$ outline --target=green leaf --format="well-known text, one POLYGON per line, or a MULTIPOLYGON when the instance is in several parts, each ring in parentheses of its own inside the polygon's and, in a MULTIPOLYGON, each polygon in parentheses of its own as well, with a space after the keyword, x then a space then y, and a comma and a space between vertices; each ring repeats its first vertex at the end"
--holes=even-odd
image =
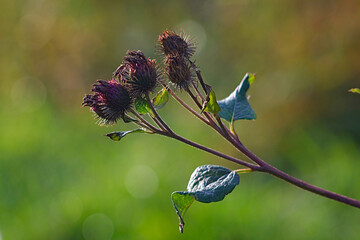
POLYGON ((208 165, 197 167, 191 176, 187 187, 187 191, 192 194, 193 194, 196 200, 202 202, 206 203, 215 202, 223 200, 226 195, 232 192, 235 186, 239 184, 240 179, 237 173, 226 168, 221 166, 208 165))
POLYGON ((186 192, 173 192, 171 196, 172 201, 176 212, 179 218, 180 223, 179 224, 179 229, 182 234, 185 222, 184 224, 183 218, 185 213, 195 199, 194 197, 190 195, 186 192))
POLYGON ((180 222, 179 227, 182 233, 184 224, 183 218, 185 213, 193 201, 192 198, 200 202, 206 203, 215 202, 223 200, 226 195, 232 192, 235 187, 239 184, 240 178, 237 173, 226 168, 221 166, 209 165, 205 165, 199 167, 195 169, 191 176, 187 187, 187 191, 181 192, 174 192, 172 195, 172 200, 177 214, 178 214, 180 222))
POLYGON ((153 103, 154 107, 156 110, 162 108, 168 101, 169 100, 168 91, 166 88, 163 88, 162 90, 158 92, 158 93, 153 99, 153 103))
POLYGON ((216 114, 220 111, 220 108, 216 100, 215 92, 211 89, 211 90, 205 101, 201 112, 205 111, 210 112, 216 114))
POLYGON ((221 109, 218 115, 222 118, 230 122, 241 119, 246 119, 250 120, 252 119, 256 119, 256 115, 249 103, 246 97, 246 93, 250 86, 250 81, 253 82, 256 75, 247 73, 244 77, 241 82, 235 90, 226 98, 219 101, 218 102, 221 109))
POLYGON ((131 117, 125 114, 122 118, 125 123, 133 122, 137 122, 138 120, 131 117))
POLYGON ((133 133, 151 133, 149 132, 144 129, 140 128, 141 129, 136 129, 128 131, 111 132, 111 133, 105 135, 108 136, 111 140, 115 141, 119 141, 128 134, 133 133))
POLYGON ((136 99, 135 104, 135 109, 141 114, 145 114, 149 113, 150 115, 154 117, 154 115, 149 104, 151 104, 148 101, 140 96, 136 99))
POLYGON ((348 91, 353 93, 357 93, 360 94, 360 89, 358 88, 351 88, 353 89, 349 89, 348 91))

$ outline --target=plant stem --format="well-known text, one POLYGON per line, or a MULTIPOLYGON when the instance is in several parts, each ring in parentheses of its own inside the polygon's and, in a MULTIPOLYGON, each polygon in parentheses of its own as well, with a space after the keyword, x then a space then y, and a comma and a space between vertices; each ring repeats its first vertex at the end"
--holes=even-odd
POLYGON ((195 64, 196 63, 192 62, 189 58, 188 60, 191 66, 195 71, 198 79, 205 93, 206 96, 208 93, 208 89, 207 89, 205 84, 201 75, 200 70, 195 64))
POLYGON ((163 126, 160 122, 156 117, 152 117, 153 120, 159 128, 160 128, 164 131, 166 131, 168 130, 164 127, 163 126))
POLYGON ((234 122, 232 122, 231 121, 230 126, 231 131, 229 130, 231 133, 235 141, 236 141, 242 145, 241 141, 240 141, 238 136, 235 130, 234 122))
POLYGON ((290 183, 298 187, 311 192, 342 203, 355 207, 360 208, 360 201, 357 200, 349 197, 332 192, 316 186, 303 181, 292 176, 268 164, 266 166, 262 166, 260 171, 265 172, 277 177, 290 183))
POLYGON ((247 162, 222 153, 191 141, 187 139, 175 134, 171 135, 164 133, 158 133, 165 136, 173 138, 185 143, 194 147, 210 153, 217 156, 244 166, 248 167, 250 169, 241 169, 236 171, 243 172, 248 172, 255 171, 264 172, 272 175, 288 182, 294 185, 303 189, 336 201, 341 202, 348 205, 360 208, 360 201, 324 189, 305 182, 290 175, 276 168, 265 162, 252 153, 249 158, 254 161, 262 162, 262 166, 255 165, 247 162), (255 160, 254 156, 257 158, 255 160))
MULTIPOLYGON (((221 129, 219 128, 213 119, 211 114, 207 113, 208 112, 203 112, 204 115, 208 120, 211 126, 221 135, 230 141, 229 138, 229 136, 227 132, 223 127, 221 120, 220 119, 220 123, 218 118, 216 118, 220 125, 221 129)), ((200 110, 202 110, 202 106, 195 95, 193 94, 189 88, 185 89, 193 100, 200 110)))
POLYGON ((144 124, 140 122, 135 122, 133 123, 145 129, 152 131, 152 133, 156 133, 154 131, 144 124))
POLYGON ((233 171, 236 171, 238 174, 245 173, 253 172, 253 169, 249 168, 245 168, 247 169, 238 169, 233 171))
MULTIPOLYGON (((192 112, 196 116, 204 122, 212 127, 235 147, 257 165, 227 155, 191 141, 178 135, 173 133, 159 132, 158 133, 165 136, 176 139, 182 142, 225 159, 247 167, 250 169, 240 169, 239 172, 244 172, 257 171, 267 173, 272 175, 298 187, 311 192, 336 201, 355 207, 360 208, 360 201, 355 199, 332 192, 308 183, 294 177, 274 167, 258 157, 244 146, 237 137, 233 134, 222 124, 221 119, 216 118, 221 128, 221 130, 214 122, 211 117, 204 114, 207 118, 208 122, 184 103, 174 94, 171 95, 186 108, 192 112)), ((208 94, 208 91, 201 75, 200 71, 194 63, 189 60, 192 68, 194 69, 206 95, 208 94)), ((201 106, 198 102, 197 98, 192 94, 190 90, 187 91, 197 105, 197 106, 201 108, 201 106)))
POLYGON ((260 169, 259 166, 253 164, 236 158, 217 151, 213 149, 207 147, 191 141, 176 134, 170 134, 162 132, 159 133, 159 134, 178 140, 184 143, 194 147, 210 153, 212 154, 228 160, 247 167, 252 169, 255 171, 259 169, 260 169))
MULTIPOLYGON (((212 116, 207 113, 203 113, 207 118, 215 130, 224 137, 231 143, 234 145, 235 143, 242 145, 242 144, 237 135, 232 134, 223 124, 219 116, 215 114, 215 117, 221 129, 221 131, 219 128, 211 117, 212 116), (236 143, 233 142, 235 141, 236 143)), ((208 88, 205 87, 205 84, 203 79, 199 68, 189 59, 188 60, 192 68, 195 70, 197 77, 202 86, 203 86, 205 94, 206 94, 208 98, 208 88)), ((202 111, 202 106, 197 102, 197 98, 193 96, 192 92, 188 89, 188 92, 195 102, 199 107, 202 111)), ((195 90, 199 96, 203 101, 205 101, 201 94, 198 90, 195 84, 193 82, 193 86, 195 90)))
POLYGON ((173 132, 168 125, 164 122, 155 109, 149 96, 149 94, 145 94, 146 99, 148 102, 151 109, 154 114, 156 119, 160 122, 160 126, 162 125, 165 129, 163 130, 167 130, 169 133, 174 134, 173 132))
POLYGON ((218 123, 224 134, 224 136, 227 140, 228 138, 228 141, 233 142, 233 140, 231 136, 230 137, 228 129, 223 125, 223 124, 220 118, 216 113, 215 116, 215 117, 218 123))
POLYGON ((159 132, 160 130, 155 127, 147 121, 139 114, 135 111, 131 109, 130 112, 136 116, 140 121, 142 123, 147 126, 147 128, 151 129, 154 132, 159 132))
MULTIPOLYGON (((221 136, 225 137, 225 135, 212 119, 207 113, 204 113, 204 115, 208 118, 206 119, 204 118, 189 106, 176 95, 165 83, 163 83, 161 84, 165 87, 175 100, 179 102, 183 107, 189 111, 198 118, 206 124, 208 125, 217 131, 221 136)), ((197 101, 193 98, 196 97, 191 94, 189 95, 194 97, 191 98, 195 101, 197 101)), ((227 140, 231 143, 232 143, 229 139, 227 140)), ((241 144, 241 143, 238 139, 237 141, 241 144)))
POLYGON ((193 94, 188 87, 185 89, 185 90, 193 100, 194 102, 200 110, 202 109, 202 105, 201 104, 198 100, 194 94, 193 96, 193 94))
POLYGON ((274 167, 258 157, 249 150, 243 145, 237 144, 236 148, 237 148, 245 155, 251 160, 259 165, 260 167, 254 171, 259 171, 267 173, 277 177, 303 189, 336 201, 359 208, 360 208, 360 201, 329 191, 313 185, 296 178, 274 167))
POLYGON ((204 118, 193 109, 189 106, 176 95, 166 84, 162 83, 162 84, 168 91, 174 99, 180 103, 183 107, 189 111, 198 118, 206 124, 209 125, 211 124, 204 118))
POLYGON ((245 146, 238 142, 232 142, 233 145, 252 161, 259 165, 255 165, 239 159, 224 154, 212 149, 196 143, 182 137, 178 135, 170 135, 162 134, 164 135, 178 140, 194 147, 210 153, 225 159, 239 164, 247 167, 255 171, 264 172, 272 175, 303 189, 336 201, 341 202, 348 205, 360 208, 360 201, 353 199, 349 197, 338 194, 321 188, 305 182, 290 175, 276 168, 264 161, 248 150, 245 146))
MULTIPOLYGON (((227 139, 228 139, 227 132, 223 129, 221 130, 216 124, 213 119, 211 115, 206 112, 203 112, 204 116, 208 119, 209 123, 209 125, 213 128, 221 135, 227 139)), ((186 89, 186 90, 189 95, 193 100, 200 110, 202 110, 202 107, 197 98, 193 94, 189 88, 186 89)))
POLYGON ((202 101, 203 103, 205 100, 204 98, 198 89, 195 83, 193 82, 195 81, 192 81, 192 85, 195 90, 197 94, 200 98, 202 101))

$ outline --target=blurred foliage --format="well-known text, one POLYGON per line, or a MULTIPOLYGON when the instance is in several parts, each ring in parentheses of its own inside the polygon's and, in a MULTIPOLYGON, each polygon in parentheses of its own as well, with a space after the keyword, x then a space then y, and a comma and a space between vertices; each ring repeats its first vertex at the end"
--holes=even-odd
MULTIPOLYGON (((233 239, 358 239, 360 215, 358 210, 303 191, 270 176, 256 173, 244 175, 239 186, 222 203, 206 204, 195 203, 186 217, 187 225, 183 237, 178 232, 177 217, 173 210, 170 195, 174 190, 185 189, 188 178, 197 166, 205 164, 221 164, 233 170, 236 166, 172 140, 152 135, 130 135, 121 142, 114 142, 103 136, 111 131, 130 130, 129 126, 121 123, 113 127, 97 127, 88 110, 80 107, 81 99, 96 79, 108 79, 121 61, 127 49, 142 49, 147 56, 157 57, 154 48, 158 34, 165 29, 182 29, 191 34, 198 46, 198 51, 195 57, 208 84, 212 85, 219 100, 226 96, 237 86, 245 72, 257 72, 257 78, 250 91, 250 102, 258 116, 258 120, 237 122, 235 127, 244 143, 257 154, 281 169, 319 186, 360 199, 360 97, 346 91, 360 85, 360 4, 359 0, 311 1, 186 0, 164 1, 26 0, 2 0, 0 20, 0 153, 0 240, 81 239, 233 239)), ((239 157, 238 153, 201 123, 181 109, 174 101, 170 101, 160 112, 176 131, 194 140, 239 157)))

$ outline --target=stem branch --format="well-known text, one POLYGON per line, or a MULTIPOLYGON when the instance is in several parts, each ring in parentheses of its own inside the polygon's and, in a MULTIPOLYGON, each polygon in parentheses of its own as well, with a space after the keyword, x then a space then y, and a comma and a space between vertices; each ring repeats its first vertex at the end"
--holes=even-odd
POLYGON ((236 144, 236 148, 239 150, 251 160, 256 163, 260 166, 257 171, 265 172, 286 181, 294 185, 303 189, 325 197, 331 199, 335 200, 354 207, 360 208, 360 201, 332 192, 316 186, 310 184, 294 177, 274 167, 258 157, 249 150, 242 144, 236 144))
POLYGON ((262 171, 270 174, 288 182, 298 187, 311 192, 342 203, 355 207, 360 208, 360 201, 357 200, 349 197, 332 192, 316 186, 303 181, 292 176, 268 164, 267 165, 262 167, 263 169, 262 171))
POLYGON ((135 111, 131 109, 130 112, 136 116, 140 121, 143 124, 149 129, 150 129, 154 132, 159 132, 160 130, 155 127, 150 123, 146 120, 139 114, 135 111))
POLYGON ((162 84, 168 91, 174 99, 180 103, 183 107, 189 111, 198 118, 205 123, 205 124, 210 125, 210 123, 193 109, 189 106, 176 95, 168 86, 163 83, 162 84))
POLYGON ((150 98, 149 94, 145 94, 146 99, 148 102, 151 109, 155 116, 155 119, 159 120, 154 122, 159 123, 160 123, 160 127, 163 126, 169 133, 174 134, 173 132, 168 125, 164 122, 155 109, 150 98))
POLYGON ((162 132, 158 134, 160 134, 177 140, 194 147, 210 153, 212 154, 228 160, 244 166, 250 168, 255 171, 258 170, 260 170, 259 166, 253 164, 236 158, 217 151, 213 149, 207 147, 191 141, 176 134, 170 134, 162 132))
POLYGON ((194 70, 196 73, 198 79, 205 93, 206 96, 209 93, 207 88, 203 80, 202 76, 200 72, 200 69, 196 66, 194 62, 192 62, 189 58, 188 60, 191 66, 194 70))

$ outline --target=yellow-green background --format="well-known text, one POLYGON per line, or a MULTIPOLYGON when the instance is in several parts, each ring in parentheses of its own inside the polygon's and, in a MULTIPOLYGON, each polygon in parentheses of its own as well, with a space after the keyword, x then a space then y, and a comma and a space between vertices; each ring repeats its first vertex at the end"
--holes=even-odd
MULTIPOLYGON (((360 95, 346 92, 349 88, 360 87, 360 4, 358 0, 318 1, 180 0, 176 1, 44 0, 23 1, 17 0, 1 0, 0 31, 0 240, 84 239, 88 240, 125 239, 360 239, 360 210, 306 192, 268 175, 257 173, 242 175, 240 184, 223 202, 208 204, 194 203, 187 213, 184 235, 178 232, 178 221, 170 200, 171 191, 185 190, 190 173, 201 164, 220 164, 233 169, 240 167, 172 140, 157 136, 136 134, 128 136, 120 142, 113 142, 102 135, 114 130, 124 130, 132 127, 121 123, 113 127, 98 127, 88 108, 81 108, 81 100, 96 79, 108 79, 121 61, 127 49, 142 50, 146 55, 157 58, 155 47, 157 36, 165 29, 182 29, 190 33, 200 48, 195 58, 208 84, 213 86, 218 98, 223 98, 235 88, 246 72, 257 72, 257 79, 250 89, 250 102, 259 117, 256 121, 238 121, 236 127, 242 141, 260 157, 295 176, 325 188, 360 199, 360 95)), ((159 112, 175 131, 189 138, 238 157, 243 157, 217 135, 182 109, 172 100, 159 112)))

